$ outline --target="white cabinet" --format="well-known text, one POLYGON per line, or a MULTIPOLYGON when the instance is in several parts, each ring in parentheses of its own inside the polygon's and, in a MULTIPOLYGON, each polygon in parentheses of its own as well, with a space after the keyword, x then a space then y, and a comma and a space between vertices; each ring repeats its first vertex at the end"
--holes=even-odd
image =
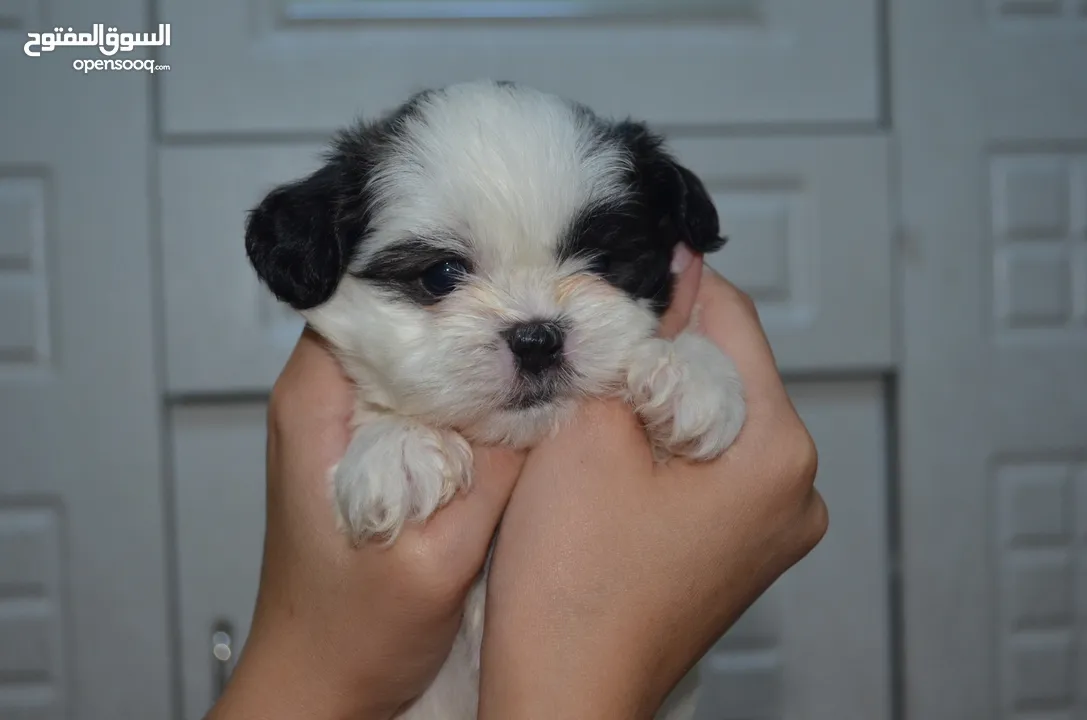
POLYGON ((801 563, 788 572, 757 601, 703 661, 701 668, 703 688, 698 720, 889 720, 891 713, 891 624, 887 532, 888 488, 886 387, 879 380, 818 382, 798 381, 788 383, 789 393, 820 450, 820 469, 817 483, 831 511, 830 528, 822 543, 801 563))
POLYGON ((166 381, 170 393, 192 394, 252 392, 267 392, 285 362, 302 327, 301 317, 279 302, 259 282, 246 257, 244 245, 244 216, 274 184, 296 178, 316 167, 318 146, 261 146, 227 146, 164 148, 159 153, 162 223, 162 274, 165 303, 166 381))
POLYGON ((769 591, 705 659, 704 720, 930 720, 1087 717, 1087 4, 1082 0, 159 0, 0 1, 0 466, 0 716, 92 720, 170 717, 175 679, 186 719, 197 720, 215 692, 210 633, 223 618, 244 642, 258 576, 263 524, 264 400, 302 325, 258 284, 242 250, 244 214, 268 188, 315 167, 322 140, 337 126, 390 109, 418 89, 479 77, 517 80, 585 102, 605 115, 645 118, 668 132, 680 157, 708 182, 732 242, 708 261, 754 295, 793 397, 815 435, 832 525, 824 543, 769 591), (110 23, 135 33, 151 29, 152 21, 171 22, 173 43, 157 58, 170 72, 74 72, 65 48, 32 59, 20 51, 27 32, 110 23))
POLYGON ((174 447, 172 472, 175 485, 175 523, 177 535, 178 614, 184 720, 201 720, 216 695, 222 678, 228 674, 247 636, 259 579, 265 517, 265 492, 264 481, 266 428, 265 403, 257 401, 174 407, 170 416, 174 447), (212 637, 221 621, 232 627, 232 656, 219 660, 212 653, 212 637))
POLYGON ((88 76, 74 71, 65 49, 33 58, 24 55, 25 32, 50 32, 56 23, 88 30, 93 23, 109 22, 143 30, 149 23, 148 3, 137 0, 51 0, 47 2, 0 2, 0 718, 7 720, 114 720, 168 718, 172 679, 166 534, 163 530, 162 401, 156 361, 158 356, 151 238, 156 234, 150 201, 154 145, 150 83, 128 71, 88 76))
MULTIPOLYGON (((823 543, 758 601, 702 663, 703 694, 698 717, 705 720, 745 720, 753 717, 798 720, 874 720, 890 717, 889 594, 887 579, 887 489, 885 388, 881 380, 790 383, 790 394, 820 448, 820 487, 832 509, 832 526, 823 543)), ((212 656, 211 634, 222 620, 234 626, 235 652, 244 644, 257 587, 264 521, 264 481, 265 406, 260 401, 177 406, 171 413, 174 441, 175 520, 178 533, 179 604, 184 720, 200 720, 212 700, 219 666, 212 656)))
POLYGON ((918 719, 1087 717, 1087 7, 1079 0, 960 2, 909 0, 893 4, 893 89, 901 167, 901 208, 909 252, 903 263, 902 443, 903 605, 908 647, 905 666, 911 703, 918 719))
POLYGON ((163 55, 172 70, 161 78, 160 113, 167 135, 328 132, 359 112, 374 113, 395 106, 416 89, 482 77, 516 80, 590 103, 599 112, 640 117, 673 126, 704 126, 842 122, 874 124, 879 116, 878 0, 575 0, 247 0, 225 3, 215 0, 158 0, 159 15, 172 23, 173 42, 163 55))
POLYGON ((339 125, 392 108, 418 89, 479 77, 516 80, 584 102, 605 115, 638 117, 665 129, 679 158, 707 182, 731 242, 707 261, 754 295, 781 367, 792 378, 791 393, 820 445, 820 484, 831 506, 832 530, 822 545, 768 593, 705 660, 702 719, 779 718, 793 720, 878 720, 891 716, 891 669, 886 375, 895 365, 890 137, 882 131, 878 0, 523 0, 245 0, 156 0, 160 16, 172 22, 173 45, 163 54, 172 71, 156 79, 162 138, 158 153, 166 382, 170 407, 184 717, 197 720, 213 698, 216 679, 210 639, 218 621, 228 620, 243 643, 256 587, 263 529, 264 397, 292 348, 302 323, 260 286, 244 255, 244 214, 273 186, 317 167, 323 140, 339 125))

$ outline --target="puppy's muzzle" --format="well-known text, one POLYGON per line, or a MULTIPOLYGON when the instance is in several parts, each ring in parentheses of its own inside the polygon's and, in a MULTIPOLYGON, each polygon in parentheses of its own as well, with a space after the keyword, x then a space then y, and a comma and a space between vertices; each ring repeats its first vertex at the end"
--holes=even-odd
POLYGON ((524 374, 539 375, 561 362, 564 339, 564 332, 561 326, 555 322, 535 321, 515 325, 504 331, 503 335, 516 359, 519 368, 524 374))

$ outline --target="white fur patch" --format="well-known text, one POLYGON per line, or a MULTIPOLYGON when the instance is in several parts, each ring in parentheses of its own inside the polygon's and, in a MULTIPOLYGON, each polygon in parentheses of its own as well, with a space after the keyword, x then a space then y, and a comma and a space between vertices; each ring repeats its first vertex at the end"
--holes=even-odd
POLYGON ((332 470, 333 486, 342 527, 359 540, 382 535, 392 542, 409 520, 424 520, 449 501, 458 490, 468 487, 471 481, 472 450, 466 440, 455 431, 429 427, 409 420, 384 415, 363 423, 356 432, 344 457, 332 470))
POLYGON ((732 361, 705 337, 685 331, 673 343, 656 337, 641 343, 637 348, 627 374, 630 397, 660 457, 680 456, 697 461, 711 460, 722 454, 737 437, 745 418, 746 408, 741 381, 732 361))
POLYGON ((370 183, 379 207, 372 220, 376 232, 368 238, 356 263, 405 238, 425 234, 470 240, 474 257, 482 273, 515 267, 546 266, 553 262, 555 246, 570 218, 588 203, 617 201, 629 191, 621 179, 631 160, 615 146, 599 144, 592 128, 562 98, 524 88, 502 88, 486 81, 457 84, 419 102, 417 113, 405 121, 405 132, 370 183))

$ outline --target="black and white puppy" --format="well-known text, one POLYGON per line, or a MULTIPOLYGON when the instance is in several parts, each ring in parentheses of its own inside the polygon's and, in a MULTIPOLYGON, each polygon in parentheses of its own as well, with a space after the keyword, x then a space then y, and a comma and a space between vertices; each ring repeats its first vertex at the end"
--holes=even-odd
MULTIPOLYGON (((584 396, 618 395, 629 400, 642 418, 658 456, 708 460, 721 454, 734 441, 746 416, 741 384, 733 364, 711 342, 689 331, 670 341, 655 337, 660 316, 669 304, 674 280, 670 265, 677 243, 708 253, 722 247, 717 213, 701 181, 668 154, 661 139, 640 122, 604 120, 582 105, 510 82, 477 81, 419 93, 390 114, 339 133, 322 167, 310 176, 272 190, 249 215, 246 232, 247 255, 263 282, 329 340, 359 390, 353 442, 330 476, 341 526, 357 540, 375 536, 393 540, 406 521, 425 519, 471 482, 471 442, 528 447, 556 429, 584 396)), ((402 717, 413 720, 467 720, 475 717, 485 578, 471 592, 453 653, 427 693, 402 717)))

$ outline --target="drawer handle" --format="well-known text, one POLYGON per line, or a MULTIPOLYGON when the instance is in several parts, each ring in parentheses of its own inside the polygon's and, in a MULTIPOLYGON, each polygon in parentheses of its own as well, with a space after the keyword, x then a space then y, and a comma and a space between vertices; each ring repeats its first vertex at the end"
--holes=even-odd
POLYGON ((213 628, 211 635, 211 650, 213 667, 212 686, 213 697, 212 702, 216 702, 221 696, 231 675, 236 658, 236 650, 234 644, 234 630, 232 624, 225 620, 220 620, 213 628))

